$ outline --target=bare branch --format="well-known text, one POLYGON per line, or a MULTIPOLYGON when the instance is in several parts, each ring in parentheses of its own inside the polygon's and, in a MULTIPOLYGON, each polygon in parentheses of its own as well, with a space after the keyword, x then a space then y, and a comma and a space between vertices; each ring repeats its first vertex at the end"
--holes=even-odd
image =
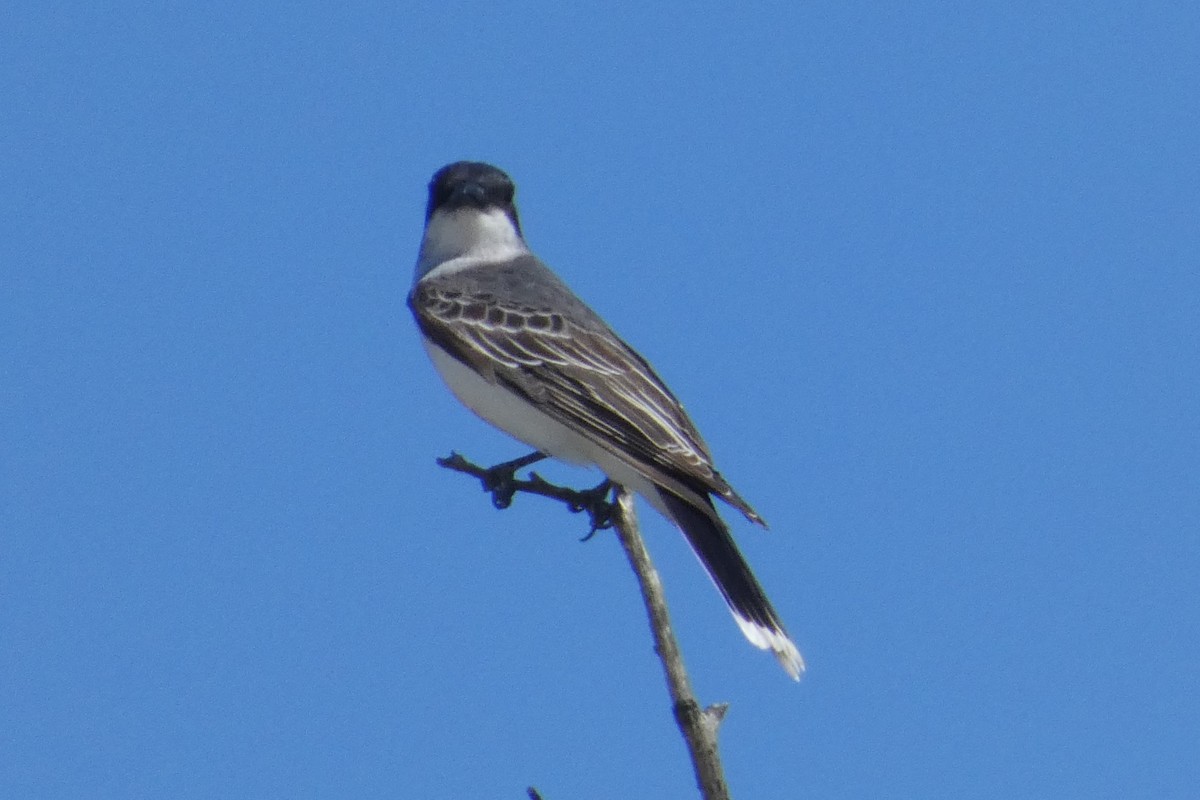
POLYGON ((662 585, 641 536, 633 505, 633 496, 622 487, 618 489, 617 510, 614 522, 616 531, 639 583, 655 640, 655 649, 662 663, 673 704, 675 717, 687 744, 702 797, 706 800, 729 800, 729 792, 724 776, 717 743, 717 729, 728 708, 727 703, 702 710, 692 691, 684 663, 671 627, 662 585))
MULTIPOLYGON (((515 471, 546 457, 538 452, 491 468, 478 467, 456 453, 437 461, 440 466, 477 477, 492 496, 493 505, 501 509, 509 507, 516 493, 524 492, 554 499, 564 503, 572 512, 587 511, 593 525, 585 540, 600 529, 614 527, 637 578, 649 619, 657 653, 664 669, 675 717, 688 749, 703 800, 730 800, 718 751, 717 730, 728 708, 728 704, 718 704, 702 709, 694 696, 682 657, 672 631, 662 585, 642 538, 633 505, 633 497, 624 487, 616 486, 616 502, 611 504, 607 499, 614 486, 608 480, 589 490, 576 490, 551 484, 532 473, 527 481, 515 477, 515 471)), ((531 798, 537 797, 536 789, 529 788, 531 798)))
POLYGON ((439 466, 479 478, 485 491, 491 494, 493 505, 500 510, 510 506, 516 493, 521 492, 545 497, 563 502, 572 513, 587 512, 591 521, 591 527, 584 539, 590 538, 596 531, 610 528, 613 505, 607 501, 614 485, 607 479, 591 489, 578 490, 552 484, 531 471, 528 479, 516 479, 515 471, 545 458, 544 454, 536 453, 488 468, 481 467, 472 463, 456 452, 452 452, 449 457, 436 459, 439 466))

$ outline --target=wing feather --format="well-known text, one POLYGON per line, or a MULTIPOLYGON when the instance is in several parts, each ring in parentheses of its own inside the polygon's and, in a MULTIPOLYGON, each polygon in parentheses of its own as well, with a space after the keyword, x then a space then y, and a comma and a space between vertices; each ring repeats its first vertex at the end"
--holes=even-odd
POLYGON ((408 300, 424 333, 481 374, 528 398, 546 413, 604 447, 636 461, 671 484, 696 491, 716 493, 756 523, 763 521, 715 470, 709 450, 683 408, 650 366, 589 310, 581 325, 552 311, 520 304, 491 291, 450 289, 429 278, 417 284, 408 300))

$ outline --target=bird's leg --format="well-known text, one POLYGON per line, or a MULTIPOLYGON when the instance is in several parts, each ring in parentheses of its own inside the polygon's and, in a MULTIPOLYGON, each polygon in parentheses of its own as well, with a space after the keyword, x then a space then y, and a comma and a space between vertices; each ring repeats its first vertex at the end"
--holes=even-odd
POLYGON ((490 467, 485 469, 480 477, 484 490, 491 493, 494 506, 499 509, 508 508, 511 504, 513 497, 519 488, 518 480, 515 475, 516 471, 546 458, 547 454, 536 451, 525 456, 490 467))

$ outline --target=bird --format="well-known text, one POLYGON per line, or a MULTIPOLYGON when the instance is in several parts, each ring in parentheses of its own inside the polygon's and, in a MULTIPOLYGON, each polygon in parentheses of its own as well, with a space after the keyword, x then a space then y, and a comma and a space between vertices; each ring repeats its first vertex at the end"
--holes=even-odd
POLYGON ((715 496, 764 529, 765 521, 716 470, 711 452, 680 402, 652 367, 530 250, 525 240, 514 199, 517 187, 504 171, 485 162, 458 161, 438 169, 429 183, 424 227, 408 301, 430 360, 452 393, 477 416, 541 453, 572 464, 598 467, 610 481, 638 494, 680 530, 722 596, 745 638, 758 648, 771 651, 789 676, 798 681, 805 668, 803 659, 714 505, 715 496))

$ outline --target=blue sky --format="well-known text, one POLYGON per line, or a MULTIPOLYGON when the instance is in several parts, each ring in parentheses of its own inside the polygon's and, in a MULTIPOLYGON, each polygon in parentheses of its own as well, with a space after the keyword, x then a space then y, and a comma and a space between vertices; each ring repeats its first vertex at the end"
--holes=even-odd
MULTIPOLYGON (((798 686, 743 639, 677 533, 647 510, 643 517, 700 699, 733 705, 721 732, 728 778, 737 797, 1192 797, 1200 780, 1200 437, 1197 376, 1200 365, 1200 13, 1188 4, 636 4, 586 7, 549 3, 143 5, 66 2, 11 6, 0 42, 0 796, 16 798, 520 797, 532 783, 549 799, 693 796, 692 781, 631 575, 611 536, 579 544, 583 521, 530 497, 497 514, 471 481, 433 466, 451 448, 488 463, 522 451, 457 406, 426 361, 405 306, 430 173, 457 158, 489 159, 513 174, 531 245, 657 367, 687 405, 727 477, 773 525, 767 534, 728 518, 811 666, 798 686)), ((582 485, 596 476, 550 466, 544 474, 582 485)))

